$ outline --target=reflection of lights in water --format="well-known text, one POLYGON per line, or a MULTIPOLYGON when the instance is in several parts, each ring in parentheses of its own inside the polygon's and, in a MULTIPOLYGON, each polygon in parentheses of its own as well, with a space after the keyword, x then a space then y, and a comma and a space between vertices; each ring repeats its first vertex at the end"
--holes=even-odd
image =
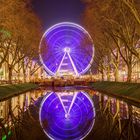
POLYGON ((84 92, 76 92, 73 94, 71 93, 69 94, 65 92, 63 93, 52 92, 44 97, 43 101, 42 101, 39 114, 40 120, 41 125, 45 133, 50 139, 59 140, 79 140, 84 138, 89 134, 92 129, 94 124, 95 112, 94 106, 92 101, 88 95, 84 92))

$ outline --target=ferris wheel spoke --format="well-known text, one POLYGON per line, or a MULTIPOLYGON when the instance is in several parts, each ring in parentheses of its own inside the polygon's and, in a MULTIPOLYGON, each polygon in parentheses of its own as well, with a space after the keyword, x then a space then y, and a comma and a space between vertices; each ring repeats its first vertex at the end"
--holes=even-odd
POLYGON ((72 59, 69 53, 67 53, 70 59, 72 65, 74 69, 76 75, 78 76, 78 72, 72 59))
POLYGON ((58 93, 57 95, 58 97, 62 106, 64 110, 65 114, 67 114, 67 112, 62 100, 60 95, 58 93))
POLYGON ((56 74, 60 72, 59 71, 63 62, 64 59, 66 55, 66 52, 63 56, 62 60, 61 61, 57 70, 56 74))
POLYGON ((72 108, 77 96, 77 92, 76 92, 73 97, 72 101, 68 110, 68 114, 69 114, 72 108))

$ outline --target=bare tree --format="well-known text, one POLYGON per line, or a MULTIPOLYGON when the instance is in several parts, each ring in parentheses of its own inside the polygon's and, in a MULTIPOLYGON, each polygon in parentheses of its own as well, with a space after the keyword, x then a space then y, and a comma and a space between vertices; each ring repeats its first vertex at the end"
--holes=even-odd
POLYGON ((129 8, 131 12, 134 16, 138 23, 140 24, 140 13, 139 15, 140 9, 139 10, 140 4, 140 2, 137 0, 121 0, 125 3, 123 4, 127 4, 125 5, 129 7, 127 8, 129 8))
MULTIPOLYGON (((40 24, 39 20, 33 12, 29 5, 30 5, 29 1, 23 0, 8 0, 6 1, 2 1, 2 5, 0 5, 1 8, 0 13, 1 17, 0 18, 0 25, 1 29, 10 33, 10 37, 9 37, 4 40, 0 38, 1 39, 0 42, 1 47, 0 50, 1 54, 0 67, 4 61, 5 63, 6 61, 8 68, 9 78, 9 82, 11 82, 12 76, 12 71, 15 70, 17 65, 20 66, 26 56, 30 57, 31 58, 37 57, 38 53, 38 47, 41 31, 40 24)), ((20 70, 20 67, 19 66, 17 72, 21 71, 20 70)))
POLYGON ((116 67, 116 71, 118 68, 118 55, 115 54, 113 50, 117 50, 117 51, 122 58, 127 67, 128 74, 128 78, 127 79, 129 83, 131 81, 132 69, 133 61, 135 57, 139 59, 140 57, 136 47, 136 45, 139 39, 139 30, 140 28, 130 11, 128 7, 120 0, 115 1, 111 0, 107 1, 108 0, 101 0, 103 1, 97 0, 90 0, 92 1, 87 1, 87 10, 86 8, 84 15, 85 15, 84 24, 88 27, 89 31, 93 36, 93 38, 97 37, 97 42, 101 42, 100 37, 102 37, 104 41, 104 47, 105 47, 109 48, 110 52, 111 52, 115 59, 114 63, 116 67), (109 42, 107 43, 106 41, 106 37, 109 42))

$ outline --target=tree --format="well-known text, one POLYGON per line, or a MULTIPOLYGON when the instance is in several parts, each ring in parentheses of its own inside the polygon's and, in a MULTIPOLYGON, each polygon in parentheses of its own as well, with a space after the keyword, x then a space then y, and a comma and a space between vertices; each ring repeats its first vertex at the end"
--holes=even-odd
POLYGON ((140 24, 140 13, 139 15, 140 9, 139 10, 140 4, 140 2, 137 0, 122 0, 122 3, 123 1, 125 5, 129 8, 131 12, 134 16, 138 23, 140 24))
POLYGON ((111 0, 92 0, 87 2, 87 9, 86 9, 84 14, 85 20, 84 18, 84 23, 89 30, 90 34, 94 34, 93 38, 97 37, 97 42, 100 42, 100 37, 105 38, 101 40, 106 40, 106 37, 109 42, 104 41, 104 47, 107 47, 110 51, 114 57, 115 59, 116 71, 118 68, 118 56, 115 56, 113 50, 117 50, 127 66, 128 76, 128 82, 132 81, 131 80, 132 68, 134 57, 140 58, 140 56, 137 50, 136 45, 139 39, 139 30, 140 28, 127 6, 120 0, 115 1, 111 0))
POLYGON ((24 0, 9 0, 5 1, 2 1, 2 5, 0 7, 2 8, 0 11, 0 15, 2 15, 0 19, 0 26, 2 29, 7 31, 11 34, 10 38, 6 38, 6 40, 1 40, 2 47, 1 48, 3 54, 1 64, 5 61, 7 64, 9 72, 9 82, 11 82, 12 76, 12 72, 15 68, 17 64, 21 64, 26 56, 34 58, 35 57, 38 55, 38 47, 41 31, 40 24, 39 20, 33 12, 29 5, 30 4, 28 1, 24 0), (6 45, 4 45, 8 42, 10 44, 6 45), (9 55, 4 55, 7 54, 9 55))

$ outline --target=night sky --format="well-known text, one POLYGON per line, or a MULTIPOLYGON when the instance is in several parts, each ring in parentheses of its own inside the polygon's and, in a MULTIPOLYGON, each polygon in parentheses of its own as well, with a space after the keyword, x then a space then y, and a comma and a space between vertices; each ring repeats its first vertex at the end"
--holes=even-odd
POLYGON ((81 24, 81 20, 83 9, 84 11, 84 6, 80 0, 33 0, 32 5, 33 3, 33 8, 35 12, 39 17, 42 23, 43 29, 44 31, 49 27, 57 23, 65 21, 75 22, 76 23, 81 24))

